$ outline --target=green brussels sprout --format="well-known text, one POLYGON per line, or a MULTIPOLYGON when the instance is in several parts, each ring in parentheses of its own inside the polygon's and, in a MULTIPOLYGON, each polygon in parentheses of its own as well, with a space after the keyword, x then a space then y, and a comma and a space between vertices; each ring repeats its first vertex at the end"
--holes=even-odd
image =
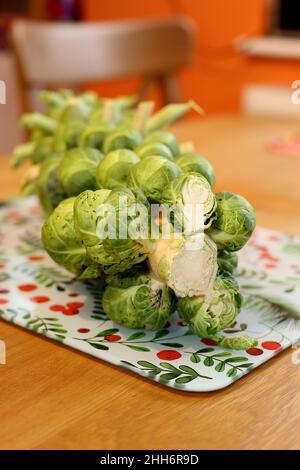
POLYGON ((167 146, 171 152, 173 156, 173 157, 177 157, 180 153, 178 144, 177 143, 175 136, 169 132, 165 131, 158 131, 148 134, 144 140, 144 143, 161 143, 167 146))
POLYGON ((37 193, 41 206, 46 214, 51 214, 61 201, 66 198, 66 195, 63 187, 59 180, 57 175, 59 166, 61 161, 62 156, 56 156, 47 159, 43 162, 40 168, 40 172, 36 184, 37 193))
POLYGON ((133 150, 142 143, 143 139, 142 135, 137 129, 133 128, 129 128, 122 126, 121 127, 108 134, 104 141, 103 146, 103 150, 105 154, 113 151, 119 149, 126 149, 133 150))
POLYGON ((251 236, 255 227, 256 219, 254 209, 247 200, 240 196, 230 192, 221 192, 216 195, 217 202, 216 217, 211 226, 210 235, 220 249, 225 249, 229 251, 238 251, 244 246, 251 236))
POLYGON ((36 147, 36 143, 34 142, 26 142, 28 143, 21 144, 15 147, 12 158, 11 162, 11 166, 14 168, 18 168, 23 163, 28 160, 32 160, 36 147))
POLYGON ((198 155, 190 154, 184 154, 176 159, 176 164, 179 166, 183 173, 189 173, 191 172, 200 174, 204 176, 210 184, 212 188, 215 183, 215 173, 213 168, 209 161, 203 157, 198 155))
POLYGON ((138 240, 132 239, 128 236, 128 232, 133 216, 129 216, 130 208, 135 206, 139 199, 130 191, 125 189, 111 191, 107 190, 89 191, 85 191, 77 197, 74 206, 74 223, 76 232, 79 238, 85 245, 88 255, 97 263, 101 264, 104 271, 111 274, 124 271, 129 269, 136 264, 145 260, 146 256, 146 251, 142 243, 138 240))
POLYGON ((160 329, 164 326, 170 317, 174 310, 175 304, 175 297, 173 292, 163 283, 158 281, 147 272, 141 274, 137 273, 131 274, 127 277, 121 276, 116 276, 107 279, 108 285, 104 291, 103 302, 103 309, 110 319, 115 322, 129 328, 144 328, 152 331, 160 329))
POLYGON ((29 130, 33 130, 37 129, 46 134, 52 134, 56 131, 57 127, 57 121, 49 116, 39 113, 25 113, 21 119, 21 125, 24 129, 29 130))
POLYGON ((231 274, 233 274, 236 269, 238 265, 238 258, 236 253, 234 252, 230 252, 226 250, 222 250, 218 252, 218 256, 217 260, 220 273, 221 272, 227 272, 231 274))
POLYGON ((164 144, 159 142, 149 142, 151 143, 146 143, 142 144, 139 146, 134 150, 137 155, 138 155, 140 159, 142 159, 148 156, 161 156, 169 159, 170 160, 174 160, 172 153, 168 147, 164 144))
POLYGON ((87 255, 86 250, 77 236, 75 231, 74 224, 73 210, 74 206, 75 198, 69 198, 62 201, 55 209, 45 222, 42 228, 42 238, 45 249, 54 261, 76 275, 78 279, 87 279, 98 278, 101 274, 100 266, 95 264, 87 255))
POLYGON ((232 326, 235 321, 237 316, 240 312, 242 305, 242 297, 238 285, 232 276, 226 273, 217 276, 213 285, 213 289, 205 295, 181 298, 178 302, 178 311, 179 315, 187 324, 191 326, 194 332, 199 336, 205 338, 216 338, 219 333, 226 328, 232 326))
POLYGON ((31 159, 34 164, 37 164, 42 162, 53 155, 53 144, 54 142, 53 137, 44 137, 35 142, 37 143, 36 144, 35 149, 34 151, 31 159))
POLYGON ((105 253, 103 246, 103 240, 97 235, 98 213, 99 207, 104 204, 111 190, 101 189, 96 191, 86 190, 76 197, 74 204, 74 225, 77 236, 85 246, 88 256, 97 263, 112 264, 113 260, 110 256, 105 253))
POLYGON ((76 148, 78 146, 78 142, 81 135, 85 128, 85 123, 79 120, 70 120, 72 121, 65 120, 67 121, 62 121, 59 125, 54 137, 54 151, 64 151, 70 149, 76 148))
POLYGON ((175 228, 178 226, 180 230, 186 233, 194 233, 202 230, 210 224, 212 220, 212 215, 215 211, 216 205, 215 197, 207 180, 202 175, 190 173, 192 174, 183 174, 172 180, 164 190, 161 197, 161 202, 174 206, 174 224, 175 228))
MULTIPOLYGON (((107 210, 103 215, 98 217, 99 229, 100 233, 102 228, 105 231, 107 227, 113 230, 111 234, 103 239, 103 247, 105 252, 113 261, 112 266, 107 266, 105 272, 110 273, 121 272, 145 260, 147 256, 147 252, 140 238, 134 239, 130 238, 130 233, 131 223, 134 223, 136 216, 135 210, 137 203, 143 203, 147 210, 147 200, 129 190, 125 188, 112 190, 108 196, 105 202, 107 210)), ((142 227, 148 228, 149 220, 149 213, 146 209, 146 221, 144 216, 141 221, 142 227)), ((107 264, 106 258, 102 263, 107 264)))
POLYGON ((148 156, 132 167, 128 175, 127 183, 129 188, 134 189, 138 188, 143 191, 147 198, 154 200, 160 201, 163 190, 173 179, 180 175, 180 169, 175 163, 161 156, 148 156))
POLYGON ((208 236, 203 234, 202 238, 198 237, 180 238, 160 239, 153 242, 152 250, 149 255, 149 265, 156 278, 167 284, 175 293, 179 297, 203 295, 210 291, 215 280, 217 272, 217 249, 215 244, 208 236))
POLYGON ((113 189, 122 187, 126 187, 127 183, 127 177, 132 166, 139 162, 140 160, 136 154, 130 150, 124 149, 120 149, 114 151, 107 154, 104 158, 99 164, 96 171, 96 179, 98 187, 101 188, 113 189))
POLYGON ((95 149, 84 149, 78 148, 67 151, 61 161, 58 172, 58 177, 65 191, 68 196, 75 196, 88 189, 95 190, 97 186, 96 183, 96 169, 103 156, 101 152, 95 149))
POLYGON ((78 142, 80 147, 86 147, 100 149, 102 148, 102 145, 107 135, 113 131, 114 127, 114 123, 101 123, 96 125, 91 125, 85 128, 81 134, 78 142))

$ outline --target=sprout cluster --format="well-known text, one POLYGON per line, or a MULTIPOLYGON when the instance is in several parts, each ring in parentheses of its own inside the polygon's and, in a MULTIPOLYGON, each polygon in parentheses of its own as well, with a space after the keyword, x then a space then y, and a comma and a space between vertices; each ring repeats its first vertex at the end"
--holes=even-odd
POLYGON ((233 275, 237 265, 237 253, 250 238, 255 226, 255 214, 253 208, 243 197, 227 192, 214 193, 215 173, 210 162, 197 153, 192 143, 180 144, 174 135, 165 128, 190 110, 201 111, 193 102, 168 105, 152 115, 153 103, 145 102, 136 105, 136 99, 131 97, 118 97, 114 99, 102 99, 91 93, 76 95, 67 90, 42 92, 41 98, 48 110, 44 113, 25 114, 22 119, 22 126, 30 133, 30 141, 16 148, 12 165, 18 166, 28 159, 35 168, 36 179, 29 179, 23 193, 35 192, 47 217, 42 230, 42 237, 45 248, 54 261, 69 270, 80 280, 104 278, 106 283, 102 306, 111 320, 130 328, 144 328, 151 330, 162 328, 177 307, 180 316, 199 336, 212 338, 223 346, 238 349, 248 348, 255 343, 247 336, 228 338, 221 335, 222 331, 234 324, 242 306, 242 297, 233 275))

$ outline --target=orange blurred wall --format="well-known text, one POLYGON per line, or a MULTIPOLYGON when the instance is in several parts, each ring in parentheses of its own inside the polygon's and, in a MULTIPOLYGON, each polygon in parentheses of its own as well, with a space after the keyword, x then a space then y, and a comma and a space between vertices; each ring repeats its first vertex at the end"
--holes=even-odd
MULTIPOLYGON (((235 39, 243 35, 248 36, 263 34, 267 28, 267 0, 113 0, 107 1, 101 0, 83 0, 83 18, 88 21, 116 20, 133 18, 164 17, 174 14, 185 14, 191 16, 198 28, 197 38, 197 51, 194 65, 180 74, 180 79, 184 100, 192 98, 202 105, 207 113, 230 111, 238 111, 240 102, 240 92, 244 84, 251 82, 276 83, 290 84, 294 80, 300 78, 300 62, 280 59, 266 59, 250 58, 236 52, 234 46, 235 39)), ((123 80, 104 84, 97 87, 100 93, 107 95, 134 92, 137 80, 123 80)))

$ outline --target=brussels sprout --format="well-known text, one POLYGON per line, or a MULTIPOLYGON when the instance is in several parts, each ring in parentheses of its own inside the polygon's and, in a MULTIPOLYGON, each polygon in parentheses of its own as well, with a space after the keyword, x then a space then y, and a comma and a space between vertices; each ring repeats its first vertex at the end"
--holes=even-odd
POLYGON ((84 122, 74 120, 68 121, 62 121, 59 125, 54 137, 54 146, 53 144, 54 151, 64 151, 70 149, 76 148, 78 145, 79 138, 85 128, 84 122))
POLYGON ((108 273, 115 273, 127 270, 136 264, 145 260, 146 256, 146 251, 142 243, 137 240, 133 240, 128 236, 128 232, 132 218, 129 214, 130 208, 136 204, 138 200, 132 192, 124 189, 111 191, 107 190, 89 191, 85 191, 77 197, 74 206, 74 223, 76 232, 86 247, 88 255, 96 262, 102 265, 104 271, 108 273))
POLYGON ((17 168, 24 162, 28 160, 32 160, 33 158, 34 152, 36 148, 36 143, 34 142, 26 142, 28 143, 21 144, 15 147, 13 154, 12 160, 11 161, 11 165, 13 168, 17 168))
POLYGON ((211 291, 217 272, 217 248, 213 241, 207 236, 203 234, 203 240, 192 236, 187 240, 183 238, 171 239, 160 239, 154 242, 152 251, 149 255, 149 263, 154 274, 157 278, 164 282, 172 289, 178 297, 182 297, 200 295, 204 295, 211 291))
POLYGON ((209 161, 201 156, 196 155, 192 154, 185 154, 180 156, 180 157, 176 159, 176 164, 179 166, 183 173, 189 173, 191 172, 200 174, 204 176, 210 184, 212 188, 215 183, 215 173, 213 168, 209 161))
POLYGON ((97 149, 82 149, 78 148, 67 151, 61 161, 58 172, 58 177, 65 191, 68 196, 75 196, 88 189, 95 190, 96 188, 96 169, 103 156, 97 149))
POLYGON ((190 173, 192 174, 184 174, 179 176, 170 182, 168 186, 164 190, 161 197, 161 202, 174 206, 175 216, 175 229, 178 224, 181 231, 183 230, 187 233, 193 233, 202 230, 210 224, 212 220, 212 215, 215 211, 216 205, 215 197, 207 180, 202 175, 190 173))
POLYGON ((225 249, 229 251, 237 251, 241 249, 249 239, 255 227, 256 219, 254 209, 247 200, 240 196, 230 192, 221 192, 216 195, 217 203, 216 218, 212 223, 210 231, 210 235, 220 249, 225 249))
POLYGON ((113 259, 106 254, 103 248, 103 240, 97 235, 98 211, 101 205, 104 204, 111 190, 102 189, 96 191, 86 190, 76 197, 74 204, 74 225, 77 236, 85 246, 88 256, 97 263, 103 263, 105 259, 105 264, 109 264, 113 263, 113 259))
POLYGON ((213 289, 204 295, 191 297, 186 297, 178 300, 178 308, 179 316, 188 324, 189 324, 198 336, 206 338, 210 337, 214 338, 224 329, 231 326, 235 321, 237 316, 240 312, 242 304, 242 297, 237 282, 228 274, 222 274, 217 276, 213 285, 213 289))
POLYGON ((37 181, 36 185, 37 189, 37 194, 39 198, 40 203, 43 209, 46 214, 50 214, 61 201, 66 198, 66 195, 63 187, 59 180, 57 175, 59 166, 61 161, 61 156, 55 156, 44 161, 41 166, 39 175, 37 181))
POLYGON ((133 128, 129 128, 121 126, 120 128, 115 130, 109 134, 107 136, 104 141, 103 146, 103 150, 105 154, 118 149, 126 149, 133 150, 142 143, 143 139, 142 134, 138 130, 133 128))
MULTIPOLYGON (((136 217, 135 210, 137 202, 141 202, 146 205, 147 201, 141 198, 128 189, 123 188, 111 191, 105 202, 108 211, 103 216, 99 216, 98 222, 104 224, 104 229, 109 224, 113 232, 110 236, 106 236, 103 240, 103 247, 106 254, 110 256, 113 261, 113 266, 107 268, 105 272, 110 273, 121 272, 145 260, 147 256, 146 251, 141 239, 131 239, 129 232, 130 228, 136 217)), ((146 210, 146 220, 142 219, 142 226, 146 226, 149 222, 148 217, 150 216, 146 210)), ((107 264, 106 260, 102 260, 103 264, 107 264)))
POLYGON ((179 147, 176 140, 175 136, 169 132, 165 131, 157 131, 147 135, 144 141, 144 143, 161 143, 167 146, 171 152, 174 157, 178 156, 179 154, 179 147))
POLYGON ((40 113, 27 113, 22 116, 21 121, 21 125, 24 129, 29 130, 39 129, 41 131, 45 134, 52 134, 56 131, 57 127, 57 121, 50 117, 40 113))
POLYGON ((101 149, 104 141, 106 137, 114 128, 114 124, 110 123, 102 123, 95 125, 91 125, 85 128, 81 134, 78 142, 80 147, 88 147, 92 148, 101 149))
POLYGON ((226 250, 222 250, 218 252, 218 256, 217 260, 220 273, 221 272, 227 272, 231 274, 233 274, 236 269, 238 265, 238 258, 236 253, 234 252, 230 252, 226 250))
POLYGON ((145 328, 152 331, 162 328, 165 324, 174 310, 175 304, 175 297, 171 289, 161 282, 157 281, 149 273, 137 273, 128 277, 116 276, 107 280, 108 284, 104 292, 103 301, 103 309, 110 319, 128 328, 145 328))
POLYGON ((147 197, 154 200, 160 201, 163 190, 173 179, 180 175, 180 170, 175 163, 161 156, 150 156, 145 158, 131 168, 127 181, 128 186, 132 189, 140 188, 147 197))
POLYGON ((135 153, 130 150, 124 149, 120 149, 109 153, 104 158, 99 164, 96 171, 96 179, 98 187, 101 188, 114 189, 120 187, 126 187, 127 183, 127 177, 129 172, 133 165, 134 165, 140 161, 138 157, 135 153))
POLYGON ((100 266, 96 265, 87 255, 85 248, 77 237, 74 226, 73 210, 75 198, 70 198, 62 201, 45 222, 42 228, 42 238, 45 249, 54 261, 76 275, 80 279, 89 279, 99 277, 101 273, 100 266))
POLYGON ((172 153, 168 147, 164 144, 159 142, 149 142, 151 143, 146 143, 142 144, 139 146, 134 150, 137 155, 142 159, 148 156, 161 156, 169 159, 170 160, 174 160, 172 153))

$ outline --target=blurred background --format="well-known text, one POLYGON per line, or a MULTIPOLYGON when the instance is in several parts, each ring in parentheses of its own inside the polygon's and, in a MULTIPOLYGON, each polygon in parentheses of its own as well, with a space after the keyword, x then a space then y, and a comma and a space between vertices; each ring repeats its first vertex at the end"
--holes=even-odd
MULTIPOLYGON (((164 71, 153 78, 148 73, 146 86, 141 86, 147 74, 147 43, 142 41, 134 46, 140 50, 141 74, 137 63, 126 71, 126 61, 130 62, 130 57, 123 53, 119 59, 123 65, 122 72, 104 73, 110 58, 110 41, 104 55, 94 56, 99 76, 93 71, 90 78, 75 86, 96 90, 100 95, 109 96, 135 93, 142 88, 142 95, 156 100, 159 105, 169 100, 184 101, 192 98, 204 108, 208 116, 218 113, 268 114, 273 116, 288 117, 300 115, 300 107, 291 104, 291 83, 300 76, 300 4, 290 0, 211 0, 112 0, 108 1, 101 0, 0 0, 0 79, 6 83, 6 106, 0 105, 0 154, 9 153, 15 144, 23 139, 17 122, 25 107, 36 108, 35 91, 37 84, 29 90, 29 79, 26 75, 26 54, 38 47, 33 36, 24 35, 18 50, 14 49, 8 33, 13 22, 17 19, 57 22, 77 25, 82 24, 100 27, 109 26, 116 43, 118 36, 118 28, 123 28, 120 22, 149 20, 150 27, 181 16, 189 18, 184 20, 186 37, 182 36, 185 50, 179 36, 177 48, 182 56, 169 75, 164 71)), ((79 71, 82 66, 83 49, 79 51, 75 43, 68 55, 79 71)), ((63 37, 59 46, 63 49, 66 44, 63 37)), ((164 50, 163 34, 160 47, 164 50)), ((153 59, 149 56, 149 69, 153 59)), ((157 48, 157 54, 161 53, 159 44, 157 48)))

